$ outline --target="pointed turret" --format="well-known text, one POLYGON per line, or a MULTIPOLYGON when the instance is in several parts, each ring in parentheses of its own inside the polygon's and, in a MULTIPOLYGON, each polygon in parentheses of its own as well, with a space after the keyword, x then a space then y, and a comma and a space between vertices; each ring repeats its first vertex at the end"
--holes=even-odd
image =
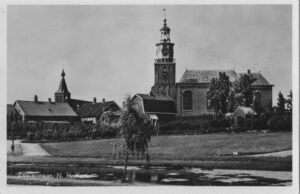
POLYGON ((65 73, 63 68, 61 75, 62 78, 61 79, 58 89, 55 93, 55 102, 65 102, 70 99, 71 95, 71 94, 68 90, 66 82, 64 76, 65 78, 65 73))

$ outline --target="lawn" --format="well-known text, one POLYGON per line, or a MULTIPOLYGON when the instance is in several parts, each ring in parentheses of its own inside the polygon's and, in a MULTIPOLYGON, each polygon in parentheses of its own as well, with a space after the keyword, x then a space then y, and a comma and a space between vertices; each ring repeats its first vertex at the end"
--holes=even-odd
MULTIPOLYGON (((242 154, 265 153, 277 151, 288 150, 292 148, 292 133, 288 132, 283 133, 254 133, 232 134, 212 134, 189 136, 158 136, 152 137, 149 151, 152 159, 187 160, 196 160, 208 156, 217 156, 232 155, 232 152, 238 152, 242 154)), ((112 143, 116 141, 116 139, 105 139, 101 140, 77 141, 72 142, 52 143, 45 143, 40 145, 54 156, 73 157, 97 157, 110 158, 112 151, 112 143)))

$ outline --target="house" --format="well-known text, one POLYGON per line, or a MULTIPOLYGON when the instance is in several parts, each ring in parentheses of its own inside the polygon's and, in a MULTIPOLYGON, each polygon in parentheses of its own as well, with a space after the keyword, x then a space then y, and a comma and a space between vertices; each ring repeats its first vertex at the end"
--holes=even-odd
POLYGON ((158 120, 162 122, 168 121, 174 119, 176 114, 176 104, 174 100, 170 97, 166 96, 152 96, 147 94, 143 94, 137 93, 137 94, 133 96, 132 101, 136 106, 138 110, 139 110, 143 113, 149 116, 150 119, 154 120, 158 120))
POLYGON ((56 122, 60 123, 73 122, 78 120, 78 116, 69 104, 65 102, 58 103, 56 102, 52 102, 50 98, 48 101, 38 101, 38 97, 36 94, 34 97, 34 101, 28 101, 18 100, 14 103, 13 107, 18 113, 21 117, 21 120, 25 122, 56 122))
POLYGON ((101 103, 97 103, 96 98, 94 98, 93 103, 86 103, 81 106, 78 110, 77 113, 79 117, 82 122, 88 122, 96 124, 98 122, 100 122, 100 116, 101 116, 103 112, 109 111, 115 113, 115 116, 117 116, 119 111, 120 111, 120 107, 117 105, 115 101, 105 101, 105 98, 101 103))

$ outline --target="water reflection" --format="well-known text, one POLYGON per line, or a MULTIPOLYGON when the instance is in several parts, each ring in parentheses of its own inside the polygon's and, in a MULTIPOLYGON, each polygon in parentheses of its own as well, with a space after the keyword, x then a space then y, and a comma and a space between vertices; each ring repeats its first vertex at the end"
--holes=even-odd
MULTIPOLYGON (((152 184, 179 185, 242 185, 246 186, 253 185, 259 186, 260 185, 291 185, 292 179, 292 172, 275 171, 236 170, 218 169, 208 170, 197 168, 184 168, 156 167, 152 167, 148 169, 142 166, 130 166, 128 169, 128 179, 134 183, 140 182, 152 184)), ((7 168, 8 175, 23 177, 31 177, 61 179, 70 179, 112 181, 120 181, 123 177, 123 166, 103 166, 99 167, 81 166, 51 166, 16 165, 10 164, 7 168)))

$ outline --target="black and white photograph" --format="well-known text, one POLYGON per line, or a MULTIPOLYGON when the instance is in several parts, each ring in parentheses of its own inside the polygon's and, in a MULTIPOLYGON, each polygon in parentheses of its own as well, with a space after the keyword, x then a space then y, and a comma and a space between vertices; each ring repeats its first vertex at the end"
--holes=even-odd
POLYGON ((0 90, 4 92, 1 102, 3 106, 2 141, 4 177, 8 193, 30 188, 74 188, 137 188, 148 193, 152 188, 183 189, 193 188, 195 193, 201 193, 202 188, 244 188, 272 188, 278 192, 285 188, 290 192, 299 192, 299 50, 298 1, 252 4, 224 4, 179 4, 174 1, 163 4, 126 4, 122 3, 106 4, 5 4, 6 23, 5 32, 6 50, 2 52, 6 59, 1 68, 5 87, 0 90))

